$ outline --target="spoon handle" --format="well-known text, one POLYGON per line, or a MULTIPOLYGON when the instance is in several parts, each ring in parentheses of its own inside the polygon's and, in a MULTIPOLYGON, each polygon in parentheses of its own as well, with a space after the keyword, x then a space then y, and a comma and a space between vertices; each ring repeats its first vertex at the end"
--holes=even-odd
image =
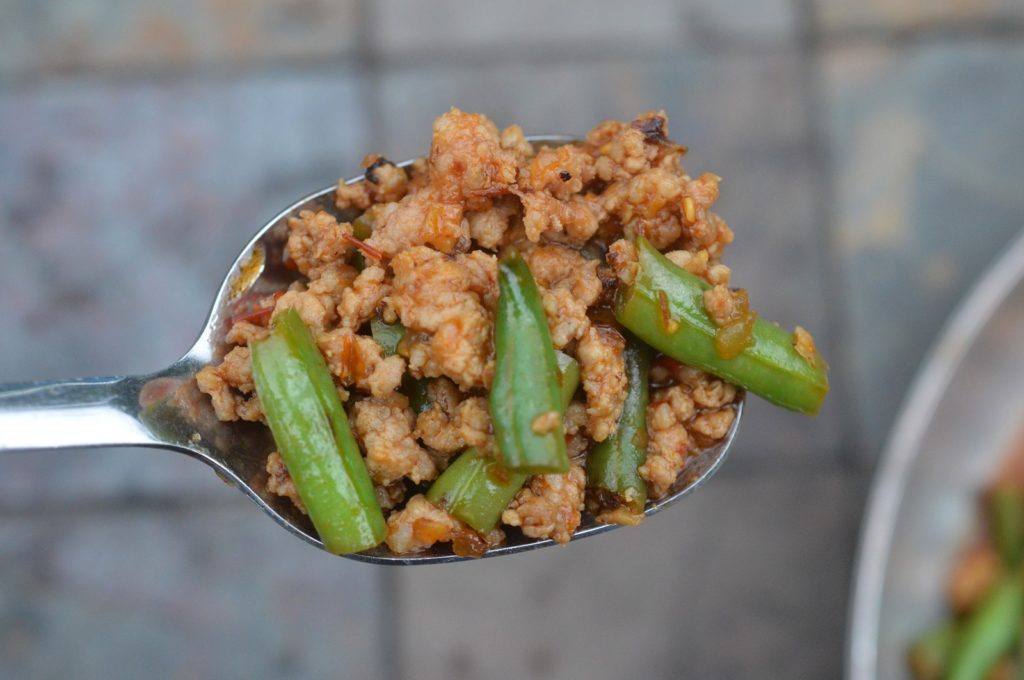
POLYGON ((0 385, 0 451, 31 450, 89 446, 153 444, 153 435, 138 421, 140 379, 127 377, 88 378, 65 381, 50 381, 0 385))

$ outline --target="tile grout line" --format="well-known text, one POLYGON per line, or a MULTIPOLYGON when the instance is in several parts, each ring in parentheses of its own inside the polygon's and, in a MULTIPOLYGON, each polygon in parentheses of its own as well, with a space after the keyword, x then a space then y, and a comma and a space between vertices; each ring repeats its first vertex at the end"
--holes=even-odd
POLYGON ((822 62, 822 39, 814 0, 795 0, 797 4, 800 54, 799 73, 801 93, 808 131, 807 142, 813 166, 814 205, 812 214, 819 225, 815 246, 819 256, 819 277, 827 304, 826 317, 828 324, 826 346, 834 348, 838 355, 832 362, 832 400, 843 406, 840 416, 840 443, 837 458, 841 467, 856 471, 862 466, 863 437, 857 425, 861 422, 853 381, 852 358, 841 341, 849 321, 843 313, 845 297, 842 281, 845 268, 837 248, 838 237, 835 211, 833 207, 836 195, 836 172, 828 141, 822 62))

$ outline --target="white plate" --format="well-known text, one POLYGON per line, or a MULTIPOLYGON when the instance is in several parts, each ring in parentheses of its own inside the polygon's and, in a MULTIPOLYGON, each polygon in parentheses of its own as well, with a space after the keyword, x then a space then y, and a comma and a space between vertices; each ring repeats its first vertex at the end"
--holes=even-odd
POLYGON ((853 680, 910 678, 906 663, 907 642, 943 616, 945 605, 944 585, 955 555, 969 537, 976 519, 977 495, 1024 427, 1024 236, 1023 232, 977 283, 954 313, 916 378, 876 472, 863 525, 854 577, 847 657, 847 678, 853 680))

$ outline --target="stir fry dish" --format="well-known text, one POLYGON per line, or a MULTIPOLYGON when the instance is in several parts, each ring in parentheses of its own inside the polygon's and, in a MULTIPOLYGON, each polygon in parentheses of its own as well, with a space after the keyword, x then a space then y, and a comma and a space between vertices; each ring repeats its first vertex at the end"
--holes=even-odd
POLYGON ((308 516, 328 551, 357 552, 385 543, 394 554, 416 553, 446 542, 457 555, 479 556, 505 541, 506 531, 568 543, 587 512, 600 523, 637 524, 647 504, 671 494, 692 458, 720 442, 731 430, 744 389, 788 409, 814 415, 828 391, 827 368, 810 334, 799 326, 793 333, 757 317, 744 290, 730 288, 731 270, 720 260, 734 233, 712 209, 720 189, 717 175, 690 176, 679 163, 687 148, 668 140, 665 113, 649 112, 630 122, 606 121, 572 144, 532 144, 515 124, 500 131, 485 116, 452 109, 435 121, 429 156, 401 166, 375 154, 365 158, 363 179, 337 185, 334 211, 300 211, 289 219, 285 263, 297 274, 290 287, 259 299, 225 329, 226 354, 195 378, 220 420, 265 422, 277 446, 266 458, 267 491, 285 497, 308 516))
POLYGON ((961 553, 951 573, 947 588, 947 596, 950 612, 949 618, 921 635, 911 646, 908 657, 911 670, 916 680, 1016 680, 1024 670, 1024 563, 1024 448, 1013 454, 981 498, 981 529, 970 545, 961 553))

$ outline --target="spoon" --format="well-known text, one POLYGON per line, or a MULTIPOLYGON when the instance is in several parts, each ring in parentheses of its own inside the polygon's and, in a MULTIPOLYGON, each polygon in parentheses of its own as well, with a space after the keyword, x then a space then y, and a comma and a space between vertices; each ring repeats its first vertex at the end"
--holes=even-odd
MULTIPOLYGON (((172 366, 148 375, 0 385, 0 451, 42 450, 80 447, 138 446, 174 450, 206 463, 224 480, 234 485, 281 526, 315 547, 324 548, 307 517, 298 511, 290 501, 267 491, 266 455, 274 446, 269 429, 260 423, 219 421, 215 416, 208 396, 198 390, 194 377, 199 370, 228 351, 223 339, 244 295, 266 295, 285 288, 297 275, 283 265, 288 218, 303 210, 324 210, 350 221, 355 215, 340 214, 334 205, 335 186, 315 192, 284 210, 259 230, 238 256, 218 290, 206 323, 193 347, 172 366)), ((716 445, 691 458, 668 496, 646 506, 645 515, 654 515, 696 489, 714 474, 723 462, 737 430, 743 407, 742 396, 736 405, 736 417, 727 435, 716 445)), ((414 565, 460 561, 473 558, 455 556, 444 546, 413 555, 394 555, 383 545, 345 558, 378 564, 414 565)), ((510 528, 505 545, 490 549, 484 557, 505 555, 556 545, 551 539, 534 540, 510 528)), ((600 523, 586 515, 572 540, 609 531, 620 525, 600 523)), ((534 144, 560 144, 575 141, 570 136, 529 136, 534 144)), ((348 180, 348 185, 365 180, 362 176, 348 180)), ((407 168, 411 160, 397 165, 407 168)))

